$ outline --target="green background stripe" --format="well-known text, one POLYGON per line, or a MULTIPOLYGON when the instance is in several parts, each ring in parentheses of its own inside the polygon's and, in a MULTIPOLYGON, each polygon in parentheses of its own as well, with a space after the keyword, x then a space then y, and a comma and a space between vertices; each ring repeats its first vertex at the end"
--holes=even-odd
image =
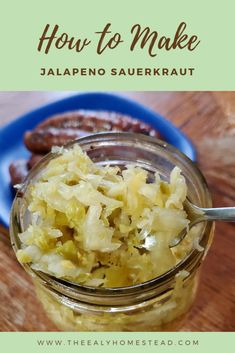
POLYGON ((84 353, 94 353, 98 352, 109 353, 145 352, 190 353, 196 352, 204 353, 208 352, 219 353, 224 352, 228 353, 233 352, 235 335, 234 333, 193 333, 185 332, 173 333, 169 332, 163 333, 82 333, 48 333, 0 333, 1 345, 1 351, 13 352, 36 353, 62 352, 71 353, 77 352, 84 353), (112 344, 113 341, 118 343, 112 344), (40 340, 41 344, 37 344, 40 340))

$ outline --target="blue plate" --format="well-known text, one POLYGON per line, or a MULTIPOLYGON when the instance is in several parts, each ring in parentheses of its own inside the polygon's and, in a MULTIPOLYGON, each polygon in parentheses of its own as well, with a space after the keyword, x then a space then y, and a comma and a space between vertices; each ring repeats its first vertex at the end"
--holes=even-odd
POLYGON ((157 129, 166 141, 174 146, 193 160, 197 159, 195 149, 189 139, 178 129, 171 123, 163 117, 147 108, 133 101, 113 95, 105 93, 83 93, 49 104, 24 115, 5 126, 0 131, 0 173, 1 177, 0 198, 0 223, 7 227, 9 226, 9 215, 14 193, 10 185, 10 179, 8 170, 10 162, 17 159, 29 157, 29 153, 24 146, 23 141, 24 131, 32 129, 40 122, 51 115, 68 111, 80 109, 101 110, 114 111, 129 115, 148 123, 157 129))

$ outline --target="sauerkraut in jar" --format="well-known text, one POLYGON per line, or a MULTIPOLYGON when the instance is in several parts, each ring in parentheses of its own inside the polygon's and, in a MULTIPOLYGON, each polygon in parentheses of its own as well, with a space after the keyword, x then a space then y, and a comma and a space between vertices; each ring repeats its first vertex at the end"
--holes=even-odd
MULTIPOLYGON (((183 267, 181 263, 189 261, 192 254, 197 255, 197 262, 201 261, 206 248, 201 243, 205 227, 201 225, 192 229, 184 240, 176 248, 170 248, 169 243, 189 222, 183 204, 188 192, 187 182, 178 164, 168 168, 168 178, 156 168, 150 172, 135 159, 119 165, 106 158, 104 164, 93 161, 77 142, 67 148, 54 149, 52 158, 40 168, 36 178, 29 179, 24 192, 24 205, 26 204, 27 219, 21 232, 17 234, 18 239, 16 253, 18 260, 31 272, 37 275, 39 280, 35 280, 36 290, 48 315, 63 330, 86 331, 160 331, 176 329, 182 318, 186 314, 194 299, 197 285, 197 264, 183 267), (165 289, 161 287, 160 282, 166 278, 165 289)), ((138 137, 143 138, 153 144, 152 138, 138 137)), ((94 146, 92 152, 94 156, 94 146)))

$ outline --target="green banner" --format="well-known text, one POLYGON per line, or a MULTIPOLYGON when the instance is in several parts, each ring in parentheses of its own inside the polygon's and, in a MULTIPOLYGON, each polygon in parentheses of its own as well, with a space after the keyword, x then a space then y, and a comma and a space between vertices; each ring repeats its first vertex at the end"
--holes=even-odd
POLYGON ((49 332, 45 333, 0 333, 2 351, 11 352, 37 353, 62 352, 72 353, 76 352, 85 353, 93 353, 98 352, 109 353, 116 352, 120 353, 135 352, 156 352, 179 353, 188 352, 186 353, 197 352, 203 353, 207 352, 220 353, 222 350, 227 353, 233 352, 235 333, 195 333, 183 332, 173 333, 169 332, 161 333, 107 333, 53 333, 49 332))
POLYGON ((235 77, 234 22, 235 4, 233 0, 216 1, 208 0, 188 1, 190 0, 168 1, 145 0, 144 2, 120 0, 116 2, 108 0, 94 1, 84 1, 68 0, 64 2, 42 0, 38 2, 26 0, 16 2, 8 1, 2 2, 0 14, 0 38, 1 42, 0 89, 5 90, 66 90, 100 90, 104 89, 149 90, 235 90, 235 77))

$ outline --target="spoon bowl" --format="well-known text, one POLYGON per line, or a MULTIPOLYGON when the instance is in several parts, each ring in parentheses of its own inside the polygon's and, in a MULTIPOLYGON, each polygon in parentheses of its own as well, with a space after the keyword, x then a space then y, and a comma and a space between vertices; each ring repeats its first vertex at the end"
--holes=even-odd
POLYGON ((191 228, 200 222, 209 221, 219 220, 224 221, 228 221, 232 222, 235 221, 235 207, 208 208, 201 208, 191 203, 187 197, 184 203, 184 209, 187 214, 188 218, 190 222, 187 227, 184 228, 175 238, 170 241, 169 247, 172 248, 180 244, 186 236, 191 228))

